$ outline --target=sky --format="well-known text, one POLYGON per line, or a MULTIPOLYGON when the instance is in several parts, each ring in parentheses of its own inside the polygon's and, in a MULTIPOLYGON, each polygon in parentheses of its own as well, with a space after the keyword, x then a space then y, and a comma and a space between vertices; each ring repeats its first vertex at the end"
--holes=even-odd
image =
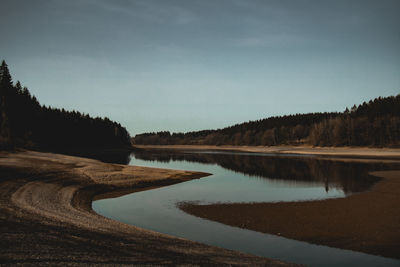
POLYGON ((381 96, 398 95, 400 91, 400 0, 172 0, 0 0, 0 59, 6 60, 14 80, 18 80, 34 94, 42 104, 88 113, 92 116, 106 116, 124 125, 132 135, 144 132, 167 130, 173 132, 182 132, 223 127, 242 122, 280 115, 311 112, 342 111, 347 107, 381 96))

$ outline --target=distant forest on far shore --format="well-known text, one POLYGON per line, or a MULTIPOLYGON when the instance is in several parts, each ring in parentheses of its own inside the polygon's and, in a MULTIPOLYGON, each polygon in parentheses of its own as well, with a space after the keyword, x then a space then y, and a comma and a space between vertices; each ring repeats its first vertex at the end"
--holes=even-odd
POLYGON ((3 60, 0 69, 0 149, 11 149, 17 147, 32 148, 36 148, 54 151, 67 150, 77 148, 109 148, 130 147, 130 137, 126 129, 118 123, 112 121, 107 118, 94 118, 76 111, 67 111, 40 105, 35 96, 32 96, 26 87, 22 87, 19 81, 14 85, 6 62, 3 60))
POLYGON ((328 146, 370 146, 379 147, 400 145, 400 95, 387 97, 380 97, 353 107, 342 112, 326 113, 312 113, 273 117, 260 120, 247 122, 216 130, 207 130, 184 133, 172 133, 165 131, 154 133, 145 133, 136 135, 132 140, 133 144, 152 145, 246 145, 255 146, 260 145, 264 146, 283 145, 301 145, 328 146))

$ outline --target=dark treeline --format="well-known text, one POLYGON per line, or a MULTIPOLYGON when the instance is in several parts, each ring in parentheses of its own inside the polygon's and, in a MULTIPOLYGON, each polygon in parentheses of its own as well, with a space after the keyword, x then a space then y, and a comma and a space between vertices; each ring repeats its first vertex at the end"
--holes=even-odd
POLYGON ((308 144, 318 146, 396 146, 400 145, 400 95, 384 98, 380 97, 358 106, 354 105, 350 110, 346 109, 343 113, 318 113, 300 114, 268 118, 260 120, 247 122, 222 129, 183 133, 173 133, 167 132, 147 133, 136 135, 133 139, 133 143, 137 144, 152 145, 258 145, 268 146, 288 144, 293 145, 308 144))
POLYGON ((92 118, 88 115, 75 111, 67 111, 40 105, 35 96, 32 96, 27 88, 21 86, 20 82, 13 83, 7 64, 3 61, 0 68, 0 148, 25 147, 31 147, 50 150, 61 150, 79 148, 110 148, 130 146, 130 137, 126 129, 118 123, 112 121, 107 118, 92 118))
POLYGON ((327 191, 335 188, 343 190, 346 193, 360 192, 368 189, 380 179, 367 173, 373 170, 386 170, 398 168, 400 164, 347 162, 319 159, 318 158, 273 156, 261 155, 263 156, 232 153, 195 153, 175 151, 151 150, 137 149, 134 153, 135 158, 143 160, 164 162, 177 161, 184 161, 211 164, 217 164, 226 169, 263 179, 286 181, 292 183, 313 182, 317 184, 324 184, 327 191))

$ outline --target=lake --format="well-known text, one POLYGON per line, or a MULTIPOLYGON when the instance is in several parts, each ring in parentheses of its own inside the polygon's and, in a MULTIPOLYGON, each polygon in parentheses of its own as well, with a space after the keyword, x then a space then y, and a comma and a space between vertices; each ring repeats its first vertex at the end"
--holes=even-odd
POLYGON ((152 150, 150 151, 136 151, 131 154, 129 164, 135 165, 206 172, 213 175, 198 179, 152 190, 134 193, 115 198, 94 201, 92 207, 97 213, 110 218, 147 229, 212 245, 276 259, 313 266, 400 266, 400 261, 363 253, 317 245, 229 226, 190 215, 180 210, 177 205, 182 202, 195 202, 201 204, 221 202, 268 202, 312 200, 343 197, 367 190, 380 179, 369 175, 368 171, 400 168, 399 164, 349 162, 327 157, 319 158, 314 156, 296 155, 288 156, 252 153, 207 151, 172 151, 152 150))

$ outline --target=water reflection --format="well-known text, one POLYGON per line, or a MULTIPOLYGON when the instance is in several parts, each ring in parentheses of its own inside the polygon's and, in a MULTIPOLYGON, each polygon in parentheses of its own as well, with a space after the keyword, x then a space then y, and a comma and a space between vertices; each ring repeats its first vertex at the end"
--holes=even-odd
POLYGON ((387 165, 374 163, 370 164, 355 162, 354 163, 309 157, 276 157, 242 153, 187 152, 156 151, 133 151, 130 164, 162 168, 179 169, 208 172, 214 175, 203 178, 156 189, 126 195, 114 198, 95 201, 92 206, 95 211, 107 217, 143 228, 216 246, 307 265, 316 266, 399 266, 399 261, 351 251, 319 246, 275 236, 232 227, 192 216, 177 208, 176 203, 183 202, 198 201, 198 203, 295 201, 341 197, 350 193, 367 189, 378 179, 366 173, 370 170, 380 170, 397 167, 393 164, 387 165))
POLYGON ((207 152, 202 153, 186 151, 176 152, 157 150, 138 150, 133 153, 135 158, 147 161, 155 161, 163 163, 168 163, 176 161, 181 161, 210 164, 216 164, 226 169, 253 177, 258 177, 263 179, 274 180, 291 184, 323 185, 327 193, 330 189, 338 189, 347 194, 368 190, 380 178, 367 174, 372 171, 391 169, 395 168, 396 164, 369 163, 329 160, 323 158, 309 157, 288 157, 272 155, 261 155, 245 153, 207 152))

